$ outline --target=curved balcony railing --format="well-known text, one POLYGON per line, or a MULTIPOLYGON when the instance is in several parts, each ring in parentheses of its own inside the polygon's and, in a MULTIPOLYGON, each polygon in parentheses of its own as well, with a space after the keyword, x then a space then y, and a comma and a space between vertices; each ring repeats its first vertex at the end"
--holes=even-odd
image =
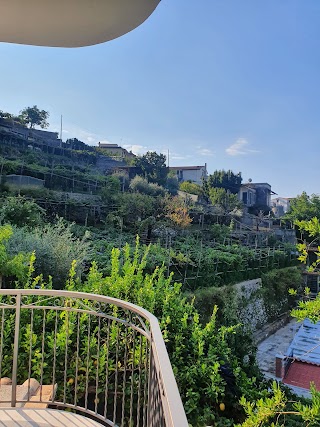
POLYGON ((73 410, 110 426, 184 426, 188 425, 170 363, 157 319, 147 311, 135 305, 116 299, 90 294, 63 291, 41 290, 12 290, 2 289, 0 295, 0 407, 34 406, 73 410))

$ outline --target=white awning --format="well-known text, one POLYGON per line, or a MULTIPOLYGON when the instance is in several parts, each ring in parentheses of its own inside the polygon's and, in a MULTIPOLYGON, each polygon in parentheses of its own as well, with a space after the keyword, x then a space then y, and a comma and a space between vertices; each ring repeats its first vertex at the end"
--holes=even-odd
POLYGON ((160 0, 0 0, 0 42, 45 46, 68 47, 78 47, 92 45, 105 42, 116 38, 136 28, 148 18, 159 4, 160 0))

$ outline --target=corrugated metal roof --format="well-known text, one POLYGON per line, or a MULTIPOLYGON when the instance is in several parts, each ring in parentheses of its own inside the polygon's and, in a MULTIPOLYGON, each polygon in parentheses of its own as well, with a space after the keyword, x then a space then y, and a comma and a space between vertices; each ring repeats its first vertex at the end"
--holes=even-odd
POLYGON ((298 331, 295 336, 287 352, 287 355, 297 360, 313 364, 320 366, 320 322, 315 324, 311 323, 307 318, 303 323, 298 331))

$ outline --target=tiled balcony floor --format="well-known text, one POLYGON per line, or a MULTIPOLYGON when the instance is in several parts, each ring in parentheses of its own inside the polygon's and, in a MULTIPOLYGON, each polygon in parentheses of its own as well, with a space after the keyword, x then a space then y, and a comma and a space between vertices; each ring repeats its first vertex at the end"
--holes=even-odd
POLYGON ((88 418, 68 412, 51 409, 34 409, 12 408, 0 409, 0 427, 17 427, 15 426, 24 427, 65 427, 100 427, 102 425, 88 418))

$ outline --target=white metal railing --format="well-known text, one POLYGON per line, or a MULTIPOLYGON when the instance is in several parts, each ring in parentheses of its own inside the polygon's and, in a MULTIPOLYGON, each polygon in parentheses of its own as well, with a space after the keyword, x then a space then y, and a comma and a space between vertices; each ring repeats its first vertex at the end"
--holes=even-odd
POLYGON ((127 302, 98 295, 65 291, 41 290, 13 290, 1 289, 0 294, 0 378, 9 377, 12 381, 9 398, 2 393, 5 381, 0 381, 0 406, 27 406, 31 403, 63 409, 69 408, 111 426, 162 426, 187 427, 188 424, 157 319, 146 310, 127 302), (36 379, 40 386, 36 395, 33 394, 32 385, 36 379), (27 390, 26 394, 21 393, 21 383, 27 390))

